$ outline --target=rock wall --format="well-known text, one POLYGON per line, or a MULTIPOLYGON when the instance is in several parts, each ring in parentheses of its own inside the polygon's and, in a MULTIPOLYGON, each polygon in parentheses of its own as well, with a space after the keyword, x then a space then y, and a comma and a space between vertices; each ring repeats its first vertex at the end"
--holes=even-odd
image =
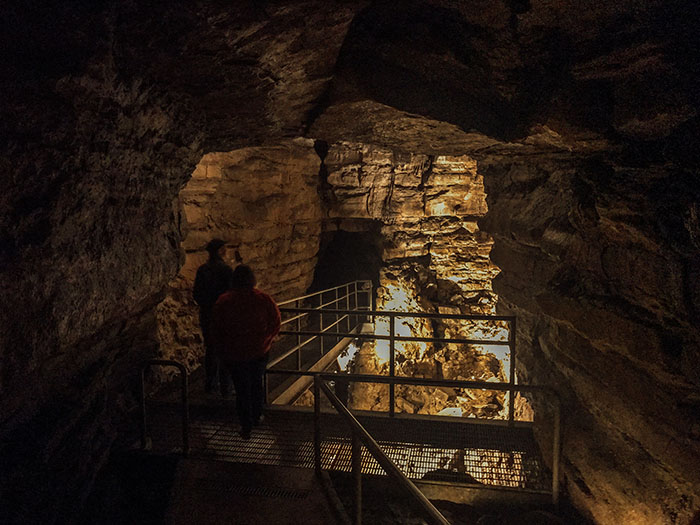
MULTIPOLYGON (((491 238, 478 229, 477 222, 487 211, 482 176, 477 173, 475 161, 467 156, 441 156, 405 153, 373 145, 342 142, 331 146, 324 160, 326 171, 324 201, 328 207, 328 216, 333 226, 343 228, 343 221, 371 220, 380 222, 380 242, 383 266, 380 270, 376 302, 377 309, 472 314, 494 313, 497 299, 491 288, 491 281, 499 270, 490 261, 491 238)), ((497 356, 485 348, 467 348, 452 344, 439 349, 424 343, 405 343, 397 345, 399 375, 454 379, 506 380, 508 373, 499 360, 503 359, 507 367, 507 347, 499 348, 497 356)), ((412 413, 436 413, 448 407, 459 407, 464 415, 495 416, 503 407, 503 395, 491 393, 447 392, 437 389, 399 387, 397 395, 398 410, 412 413)), ((474 329, 481 328, 485 335, 498 333, 504 327, 488 326, 477 327, 472 323, 447 321, 436 324, 418 319, 404 319, 397 324, 397 331, 403 335, 432 335, 437 332, 448 337, 470 337, 474 329)), ((358 373, 387 373, 388 346, 380 342, 364 345, 356 354, 353 370, 358 373)), ((388 409, 388 389, 380 385, 356 385, 351 390, 351 403, 355 408, 384 410, 388 409)), ((388 323, 378 320, 377 331, 388 333, 388 323)))
POLYGON ((181 218, 176 196, 206 151, 224 151, 300 134, 317 99, 323 94, 352 15, 360 7, 315 1, 259 6, 255 3, 168 2, 69 2, 48 6, 41 2, 3 2, 0 30, 0 150, 0 282, 4 304, 0 315, 0 389, 3 405, 0 422, 0 517, 10 523, 53 523, 73 520, 116 440, 130 441, 138 428, 133 417, 138 365, 157 351, 155 308, 180 266, 181 218))
POLYGON ((594 159, 558 155, 537 159, 514 156, 480 162, 488 195, 489 213, 479 224, 496 238, 491 258, 503 269, 493 284, 500 297, 499 309, 518 315, 521 356, 519 372, 526 382, 545 382, 555 387, 564 400, 563 458, 567 489, 578 507, 587 509, 599 523, 687 523, 700 506, 700 455, 698 338, 698 192, 688 173, 668 165, 640 168, 594 159))
MULTIPOLYGON (((134 367, 155 350, 153 309, 180 266, 180 210, 173 201, 204 153, 271 144, 304 133, 330 143, 343 139, 405 151, 476 159, 491 201, 483 228, 494 241, 492 257, 503 271, 494 285, 504 309, 522 317, 520 337, 532 350, 522 363, 522 377, 533 382, 553 382, 567 396, 566 475, 575 500, 600 522, 683 523, 698 507, 698 323, 698 208, 700 45, 693 0, 600 2, 408 0, 404 2, 279 1, 271 2, 66 2, 46 7, 42 2, 7 0, 0 21, 0 165, 0 283, 5 307, 0 315, 0 369, 1 513, 9 521, 50 523, 72 517, 112 446, 128 408, 134 367)), ((423 203, 402 200, 402 210, 418 214, 401 225, 413 234, 401 236, 385 218, 396 268, 421 275, 419 260, 438 258, 442 227, 477 235, 472 219, 421 216, 423 203)), ((455 291, 467 308, 492 305, 491 290, 455 287, 441 279, 434 281, 440 304, 455 291)), ((377 181, 382 190, 367 201, 374 209, 391 208, 403 188, 377 181)))
POLYGON ((456 2, 439 0, 406 2, 400 12, 392 3, 376 2, 358 16, 349 32, 326 108, 311 128, 317 135, 439 155, 470 155, 484 179, 490 209, 479 226, 493 237, 492 259, 502 270, 494 284, 500 311, 519 317, 520 379, 554 385, 564 397, 565 420, 564 459, 567 485, 578 507, 600 523, 687 523, 698 509, 698 394, 697 363, 700 356, 697 299, 698 234, 697 185, 700 100, 697 95, 700 37, 687 15, 695 10, 690 2, 548 2, 456 2))
POLYGON ((297 139, 282 142, 275 146, 245 148, 227 153, 209 153, 202 158, 188 183, 179 194, 187 231, 182 246, 186 254, 184 263, 175 279, 169 283, 168 295, 158 308, 160 348, 164 357, 175 359, 193 368, 199 366, 203 353, 197 307, 192 298, 192 289, 197 268, 207 260, 206 243, 216 236, 226 240, 228 262, 233 267, 239 263, 249 264, 256 273, 259 287, 279 301, 304 294, 312 282, 321 231, 321 202, 318 190, 318 176, 320 161, 311 140, 297 139))
POLYGON ((493 312, 496 296, 492 293, 490 281, 499 271, 488 259, 492 240, 477 227, 477 220, 487 212, 482 178, 476 171, 476 162, 469 157, 437 156, 404 153, 386 148, 358 143, 337 143, 331 147, 324 162, 328 172, 324 197, 330 219, 372 219, 381 221, 382 259, 386 264, 380 285, 388 284, 397 277, 418 283, 422 300, 436 305, 459 306, 464 313, 493 312))
MULTIPOLYGON (((4 406, 0 418, 0 515, 10 523, 50 523, 75 517, 99 467, 105 463, 116 435, 132 436, 137 427, 126 414, 137 406, 133 400, 140 361, 156 352, 154 306, 162 299, 163 284, 178 270, 178 210, 172 201, 200 155, 196 124, 168 94, 121 75, 103 56, 91 60, 93 49, 78 49, 88 55, 75 58, 76 49, 65 50, 68 55, 54 62, 55 78, 41 78, 37 70, 14 72, 14 89, 2 93, 0 156, 4 174, 0 187, 0 287, 4 301, 0 318, 0 389, 4 406)), ((101 23, 88 17, 84 22, 90 33, 106 30, 101 23)), ((61 13, 57 13, 56 29, 64 28, 61 13)), ((62 35, 54 41, 70 46, 62 35)), ((30 46, 25 53, 38 53, 30 46)))

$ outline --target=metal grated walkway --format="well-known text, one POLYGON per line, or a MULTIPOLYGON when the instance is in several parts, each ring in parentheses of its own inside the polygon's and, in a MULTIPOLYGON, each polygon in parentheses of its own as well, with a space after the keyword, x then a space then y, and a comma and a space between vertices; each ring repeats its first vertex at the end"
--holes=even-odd
MULTIPOLYGON (((477 486, 506 487, 546 493, 551 485, 551 475, 544 465, 530 428, 524 426, 469 422, 462 419, 451 421, 440 418, 405 416, 390 417, 361 413, 357 418, 378 442, 385 452, 410 479, 477 486)), ((215 406, 193 407, 190 434, 192 456, 223 461, 313 469, 313 414, 307 411, 284 409, 269 409, 263 423, 254 430, 252 439, 245 441, 240 438, 233 403, 228 401, 215 406)), ((349 432, 338 414, 324 412, 322 419, 322 466, 325 470, 351 472, 351 448, 349 432)), ((179 446, 180 423, 177 411, 159 410, 153 422, 153 449, 169 451, 179 446)), ((362 473, 383 476, 383 470, 368 453, 363 451, 362 473)))

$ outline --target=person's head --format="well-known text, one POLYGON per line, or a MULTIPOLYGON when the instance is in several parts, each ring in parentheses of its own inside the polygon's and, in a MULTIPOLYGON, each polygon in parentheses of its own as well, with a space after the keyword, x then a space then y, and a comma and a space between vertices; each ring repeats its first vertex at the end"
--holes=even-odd
POLYGON ((223 257, 223 249, 227 243, 223 240, 218 238, 214 238, 207 244, 206 249, 209 254, 210 258, 223 257))
POLYGON ((232 281, 232 288, 254 288, 256 284, 256 279, 254 274, 252 270, 249 266, 245 265, 239 265, 233 270, 232 281))

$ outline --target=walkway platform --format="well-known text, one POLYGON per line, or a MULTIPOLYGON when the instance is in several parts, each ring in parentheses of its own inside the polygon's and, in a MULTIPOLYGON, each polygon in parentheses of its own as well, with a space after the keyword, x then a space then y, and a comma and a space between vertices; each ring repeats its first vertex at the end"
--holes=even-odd
MULTIPOLYGON (((409 478, 415 481, 476 489, 511 489, 546 499, 551 485, 551 475, 543 463, 531 429, 525 426, 472 422, 460 418, 450 421, 440 417, 402 415, 391 418, 384 414, 358 413, 358 419, 382 447, 385 452, 409 478)), ((313 413, 304 409, 268 408, 264 422, 253 430, 252 439, 245 441, 240 436, 233 401, 222 400, 206 405, 193 405, 191 412, 190 437, 191 457, 218 461, 304 469, 313 472, 313 413)), ((322 468, 330 471, 351 472, 351 448, 349 430, 338 414, 324 412, 322 416, 322 468)), ((153 451, 172 452, 180 446, 180 419, 176 405, 155 411, 152 427, 153 451)), ((362 470, 364 474, 382 476, 383 470, 366 451, 363 455, 362 470)))

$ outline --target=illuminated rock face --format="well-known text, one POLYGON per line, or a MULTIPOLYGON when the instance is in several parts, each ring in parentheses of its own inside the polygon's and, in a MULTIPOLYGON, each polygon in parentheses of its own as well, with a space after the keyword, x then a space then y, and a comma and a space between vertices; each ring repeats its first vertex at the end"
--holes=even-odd
MULTIPOLYGON (((380 235, 382 266, 379 276, 376 307, 381 310, 478 314, 495 312, 496 295, 491 291, 491 280, 499 271, 489 260, 491 238, 478 229, 477 220, 486 214, 486 196, 476 162, 468 156, 456 156, 407 154, 376 146, 354 143, 339 143, 331 146, 324 160, 327 171, 325 199, 330 219, 340 219, 339 228, 348 220, 369 220, 381 222, 380 235)), ((397 348, 397 375, 453 379, 506 380, 507 374, 496 356, 482 348, 476 351, 451 344, 438 350, 425 343, 398 343, 397 348)), ((491 393, 461 400, 456 392, 447 393, 438 389, 399 387, 397 391, 397 410, 412 413, 435 414, 447 407, 460 407, 464 415, 495 416, 503 407, 503 395, 491 393)), ((405 319, 397 321, 396 334, 406 336, 439 336, 471 338, 474 332, 456 322, 439 322, 435 328, 426 319, 405 319)), ((352 370, 359 373, 387 373, 389 354, 388 341, 379 341, 374 344, 365 344, 356 355, 352 370)), ((380 385, 355 385, 351 393, 353 407, 364 409, 388 410, 388 389, 380 385)), ((388 319, 376 319, 376 332, 389 334, 388 319)))
POLYGON ((267 147, 245 148, 228 153, 213 153, 206 155, 199 163, 186 187, 179 194, 187 230, 182 245, 187 255, 178 275, 169 285, 168 297, 158 308, 160 345, 163 356, 185 363, 192 368, 199 366, 203 355, 197 307, 192 298, 192 288, 197 268, 209 258, 205 246, 210 239, 218 237, 227 241, 227 261, 233 268, 239 263, 249 264, 256 273, 259 288, 269 292, 279 301, 304 294, 311 283, 318 250, 321 227, 321 201, 317 190, 319 161, 313 147, 313 141, 300 139, 267 147))
POLYGON ((492 242, 489 236, 478 230, 477 220, 486 214, 486 203, 482 177, 477 173, 475 161, 469 157, 435 156, 402 153, 371 145, 340 143, 331 147, 324 161, 328 171, 326 191, 324 197, 329 217, 344 219, 373 219, 381 222, 382 256, 385 266, 381 284, 389 284, 392 279, 400 278, 414 283, 421 301, 430 309, 441 304, 461 307, 463 313, 478 313, 493 312, 496 296, 491 292, 490 281, 499 271, 488 258, 492 242))
POLYGON ((642 523, 683 522, 697 507, 697 489, 700 485, 700 444, 697 349, 700 343, 696 329, 697 294, 697 251, 692 247, 698 232, 695 204, 687 197, 692 190, 683 175, 662 169, 643 170, 606 163, 574 160, 567 156, 537 161, 515 157, 482 164, 490 212, 480 224, 496 237, 491 257, 503 270, 494 283, 501 309, 518 315, 521 378, 528 382, 546 382, 559 390, 564 402, 564 465, 569 493, 581 508, 587 508, 600 523, 642 523))

